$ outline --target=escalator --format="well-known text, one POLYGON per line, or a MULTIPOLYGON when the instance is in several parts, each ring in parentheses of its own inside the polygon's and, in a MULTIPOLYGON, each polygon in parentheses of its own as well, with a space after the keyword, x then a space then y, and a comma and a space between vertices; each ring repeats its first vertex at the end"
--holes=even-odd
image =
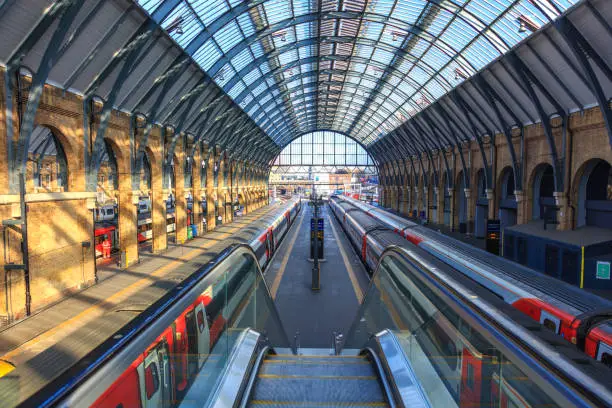
POLYGON ((261 363, 249 401, 249 406, 285 406, 311 404, 319 406, 388 406, 387 399, 374 363, 368 356, 329 356, 307 355, 298 356, 290 355, 268 355, 261 363))
POLYGON ((146 310, 70 370, 61 374, 43 390, 25 402, 24 406, 163 407, 311 407, 332 406, 355 407, 463 407, 612 406, 608 381, 609 369, 571 349, 568 343, 554 338, 552 334, 512 313, 502 301, 460 281, 454 281, 406 249, 390 249, 383 256, 349 332, 332 338, 329 349, 300 348, 298 336, 291 341, 284 329, 254 254, 246 245, 230 248, 146 310))

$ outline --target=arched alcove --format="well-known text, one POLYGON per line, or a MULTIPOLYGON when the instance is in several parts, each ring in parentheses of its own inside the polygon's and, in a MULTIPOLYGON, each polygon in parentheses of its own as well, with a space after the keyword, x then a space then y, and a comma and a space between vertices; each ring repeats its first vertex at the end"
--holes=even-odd
POLYGON ((45 191, 67 191, 68 187, 68 168, 66 156, 58 136, 54 133, 55 131, 46 126, 40 125, 34 128, 28 147, 28 161, 26 181, 26 186, 27 190, 31 191, 35 189, 45 191))
POLYGON ((539 165, 535 168, 533 178, 531 189, 532 209, 531 213, 533 221, 534 220, 544 219, 545 208, 555 204, 553 195, 554 189, 554 171, 552 166, 548 163, 544 163, 539 165))
MULTIPOLYGON (((310 187, 313 182, 318 185, 317 189, 330 192, 338 190, 344 190, 353 192, 362 199, 368 201, 378 201, 378 172, 374 161, 362 145, 350 137, 341 133, 329 131, 317 131, 302 135, 285 146, 274 161, 269 177, 269 181, 272 187, 300 184, 306 188, 310 187)), ((390 202, 392 194, 389 188, 386 205, 396 206, 397 202, 390 202)), ((387 178, 391 180, 391 175, 387 178)))
POLYGON ((498 184, 500 186, 498 195, 499 199, 499 216, 500 224, 502 229, 516 224, 517 220, 517 204, 515 194, 515 182, 514 173, 511 167, 507 166, 501 171, 498 184))
POLYGON ((575 184, 578 189, 576 208, 576 226, 579 227, 589 225, 607 228, 612 228, 612 169, 610 165, 607 161, 599 159, 592 159, 583 164, 577 174, 575 184))

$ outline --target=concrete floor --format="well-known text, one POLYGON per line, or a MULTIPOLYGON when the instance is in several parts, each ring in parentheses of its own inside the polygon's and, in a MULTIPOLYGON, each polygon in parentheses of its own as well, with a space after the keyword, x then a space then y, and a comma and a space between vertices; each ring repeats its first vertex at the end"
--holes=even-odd
POLYGON ((313 263, 308 260, 310 248, 310 220, 312 216, 312 208, 304 204, 304 210, 279 249, 272 263, 266 272, 266 280, 270 288, 286 331, 291 340, 299 331, 299 343, 301 347, 316 348, 331 348, 333 332, 347 334, 369 283, 367 272, 348 241, 342 229, 333 216, 327 206, 323 207, 322 214, 325 224, 324 236, 325 242, 325 260, 320 267, 320 290, 314 292, 311 288, 313 263))

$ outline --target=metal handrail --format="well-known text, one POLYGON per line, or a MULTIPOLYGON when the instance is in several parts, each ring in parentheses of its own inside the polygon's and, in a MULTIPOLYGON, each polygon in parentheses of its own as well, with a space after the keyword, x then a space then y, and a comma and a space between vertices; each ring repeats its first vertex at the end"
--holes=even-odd
MULTIPOLYGON (((448 304, 463 312, 467 312, 481 329, 489 331, 493 340, 512 352, 523 361, 527 361, 537 374, 556 387, 560 394, 567 396, 569 400, 575 399, 577 395, 581 395, 597 405, 612 406, 612 390, 602 383, 584 373, 580 367, 553 349, 541 339, 513 320, 494 306, 437 268, 429 268, 419 255, 408 249, 392 245, 383 251, 361 305, 346 337, 346 341, 354 337, 366 308, 368 297, 373 295, 372 289, 381 270, 382 260, 389 256, 396 257, 422 271, 421 282, 433 291, 454 302, 448 304)), ((584 401, 574 401, 579 403, 584 401)))
POLYGON ((231 244, 205 265, 179 283, 172 289, 117 331, 113 333, 102 343, 82 358, 70 368, 58 376, 29 398, 21 403, 25 406, 33 406, 44 407, 53 406, 59 403, 128 346, 133 346, 140 335, 147 329, 178 308, 182 307, 181 301, 194 291, 200 282, 207 277, 226 272, 223 268, 218 268, 222 263, 239 250, 243 250, 253 258, 257 266, 260 284, 263 284, 266 292, 266 301, 271 310, 271 317, 280 328, 286 344, 295 353, 295 348, 290 342, 266 284, 259 262, 249 244, 231 244))

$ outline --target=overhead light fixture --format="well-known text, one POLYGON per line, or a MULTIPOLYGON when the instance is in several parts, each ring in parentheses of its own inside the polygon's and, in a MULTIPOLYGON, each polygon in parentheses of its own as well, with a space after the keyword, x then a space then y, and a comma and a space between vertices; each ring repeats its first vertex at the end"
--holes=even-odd
POLYGON ((520 16, 516 19, 519 23, 518 33, 524 33, 528 31, 532 33, 538 30, 539 28, 538 24, 526 16, 524 15, 518 15, 520 16))
POLYGON ((182 36, 183 32, 184 34, 182 26, 183 18, 182 16, 179 16, 174 20, 167 26, 166 31, 170 34, 174 32, 175 33, 182 36))
POLYGON ((455 72, 455 80, 464 79, 464 80, 468 78, 468 76, 462 71, 458 68, 456 68, 454 72, 455 72))

